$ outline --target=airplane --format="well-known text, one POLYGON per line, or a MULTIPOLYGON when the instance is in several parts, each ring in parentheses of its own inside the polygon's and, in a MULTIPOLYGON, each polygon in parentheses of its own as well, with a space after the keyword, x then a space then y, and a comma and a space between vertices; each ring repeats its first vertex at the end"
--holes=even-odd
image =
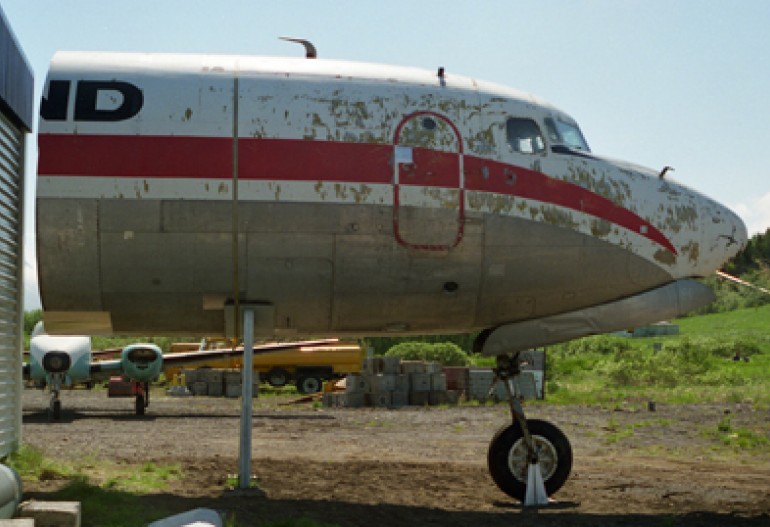
MULTIPOLYGON (((38 323, 34 329, 30 341, 29 362, 23 366, 23 378, 43 384, 49 388, 51 395, 48 411, 50 420, 59 420, 61 416, 61 405, 60 394, 62 387, 105 380, 113 376, 120 376, 131 383, 135 402, 135 415, 144 415, 150 400, 150 382, 157 379, 164 365, 194 366, 222 358, 243 355, 243 347, 164 354, 157 345, 149 343, 134 343, 121 348, 119 359, 93 360, 95 353, 91 348, 90 336, 62 335, 47 335, 43 323, 38 323)), ((292 342, 270 342, 253 347, 255 354, 263 354, 298 348, 320 349, 327 345, 336 343, 337 339, 324 339, 312 341, 292 342)))
MULTIPOLYGON (((744 222, 728 208, 670 178, 670 167, 654 170, 594 154, 575 119, 537 96, 449 71, 310 58, 82 52, 58 52, 51 61, 41 105, 38 140, 37 221, 38 264, 45 323, 53 333, 237 335, 241 306, 254 306, 258 336, 357 336, 479 333, 473 350, 497 358, 497 376, 506 381, 519 375, 520 351, 592 334, 615 331, 679 316, 713 301, 711 290, 693 279, 711 275, 747 243, 744 222)), ((562 487, 571 472, 572 448, 563 433, 549 422, 526 418, 511 393, 512 419, 490 442, 489 471, 503 493, 524 500, 529 466, 539 464, 548 496, 562 487)))

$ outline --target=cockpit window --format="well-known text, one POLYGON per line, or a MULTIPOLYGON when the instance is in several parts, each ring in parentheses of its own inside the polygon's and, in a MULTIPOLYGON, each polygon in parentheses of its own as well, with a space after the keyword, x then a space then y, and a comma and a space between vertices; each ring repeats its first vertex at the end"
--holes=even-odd
POLYGON ((534 120, 525 118, 509 118, 506 123, 507 137, 507 142, 513 151, 526 154, 536 154, 545 151, 545 143, 539 127, 534 120))
POLYGON ((572 149, 586 152, 590 152, 590 149, 578 126, 575 122, 562 117, 554 118, 545 118, 545 124, 549 139, 553 143, 564 145, 572 149))

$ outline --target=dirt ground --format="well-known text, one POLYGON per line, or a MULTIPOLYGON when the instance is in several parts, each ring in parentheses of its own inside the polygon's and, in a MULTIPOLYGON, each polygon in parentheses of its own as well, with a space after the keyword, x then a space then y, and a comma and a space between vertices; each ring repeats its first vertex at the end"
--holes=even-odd
MULTIPOLYGON (((320 409, 310 404, 282 406, 287 398, 261 397, 255 401, 253 427, 253 469, 265 496, 238 496, 225 490, 227 474, 237 473, 240 403, 238 399, 153 395, 146 417, 134 416, 132 399, 107 399, 105 390, 76 390, 63 392, 62 421, 49 424, 45 411, 48 394, 30 388, 24 393, 23 440, 56 459, 105 459, 130 462, 151 461, 182 464, 184 477, 162 494, 144 496, 143 504, 181 511, 201 506, 236 512, 239 525, 259 525, 263 522, 304 516, 342 526, 501 526, 538 524, 548 526, 708 526, 715 525, 770 526, 770 456, 767 448, 755 454, 724 446, 716 436, 717 424, 728 415, 732 428, 747 426, 770 433, 770 411, 745 405, 659 405, 653 413, 642 403, 619 409, 585 406, 526 405, 527 416, 553 421, 571 439, 574 452, 572 475, 551 506, 537 511, 524 510, 495 487, 486 470, 487 444, 496 430, 509 421, 506 405, 386 409, 320 409)), ((44 499, 49 483, 25 488, 25 497, 44 499)))

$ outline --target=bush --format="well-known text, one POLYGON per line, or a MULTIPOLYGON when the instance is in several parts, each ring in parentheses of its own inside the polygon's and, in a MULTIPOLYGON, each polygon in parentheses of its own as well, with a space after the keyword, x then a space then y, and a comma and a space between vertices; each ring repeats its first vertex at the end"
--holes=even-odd
POLYGON ((399 357, 403 360, 416 360, 437 362, 445 366, 466 366, 470 364, 470 358, 460 347, 455 344, 450 342, 438 343, 416 342, 404 342, 391 347, 385 354, 387 356, 395 356, 399 357))

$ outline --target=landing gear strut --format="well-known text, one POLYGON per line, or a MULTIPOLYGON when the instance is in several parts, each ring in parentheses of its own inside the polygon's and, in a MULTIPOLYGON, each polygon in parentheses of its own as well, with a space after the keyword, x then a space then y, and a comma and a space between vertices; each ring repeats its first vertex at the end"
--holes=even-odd
POLYGON ((514 382, 521 373, 520 368, 519 353, 512 355, 498 355, 495 382, 504 382, 512 416, 512 424, 502 427, 491 440, 488 452, 488 468, 493 479, 499 488, 510 496, 529 505, 532 488, 528 494, 528 487, 537 479, 529 471, 535 469, 540 471, 544 485, 545 493, 549 496, 558 491, 566 481, 570 473, 572 464, 572 450, 567 437, 555 426, 545 421, 533 419, 526 419, 514 382))
POLYGON ((61 417, 61 401, 59 398, 61 387, 64 379, 62 373, 54 373, 50 375, 49 383, 51 394, 48 411, 48 417, 49 421, 59 420, 61 417))
POLYGON ((137 382, 135 388, 136 392, 135 399, 135 414, 138 416, 145 415, 145 411, 149 404, 149 394, 150 394, 148 382, 141 383, 137 382))

